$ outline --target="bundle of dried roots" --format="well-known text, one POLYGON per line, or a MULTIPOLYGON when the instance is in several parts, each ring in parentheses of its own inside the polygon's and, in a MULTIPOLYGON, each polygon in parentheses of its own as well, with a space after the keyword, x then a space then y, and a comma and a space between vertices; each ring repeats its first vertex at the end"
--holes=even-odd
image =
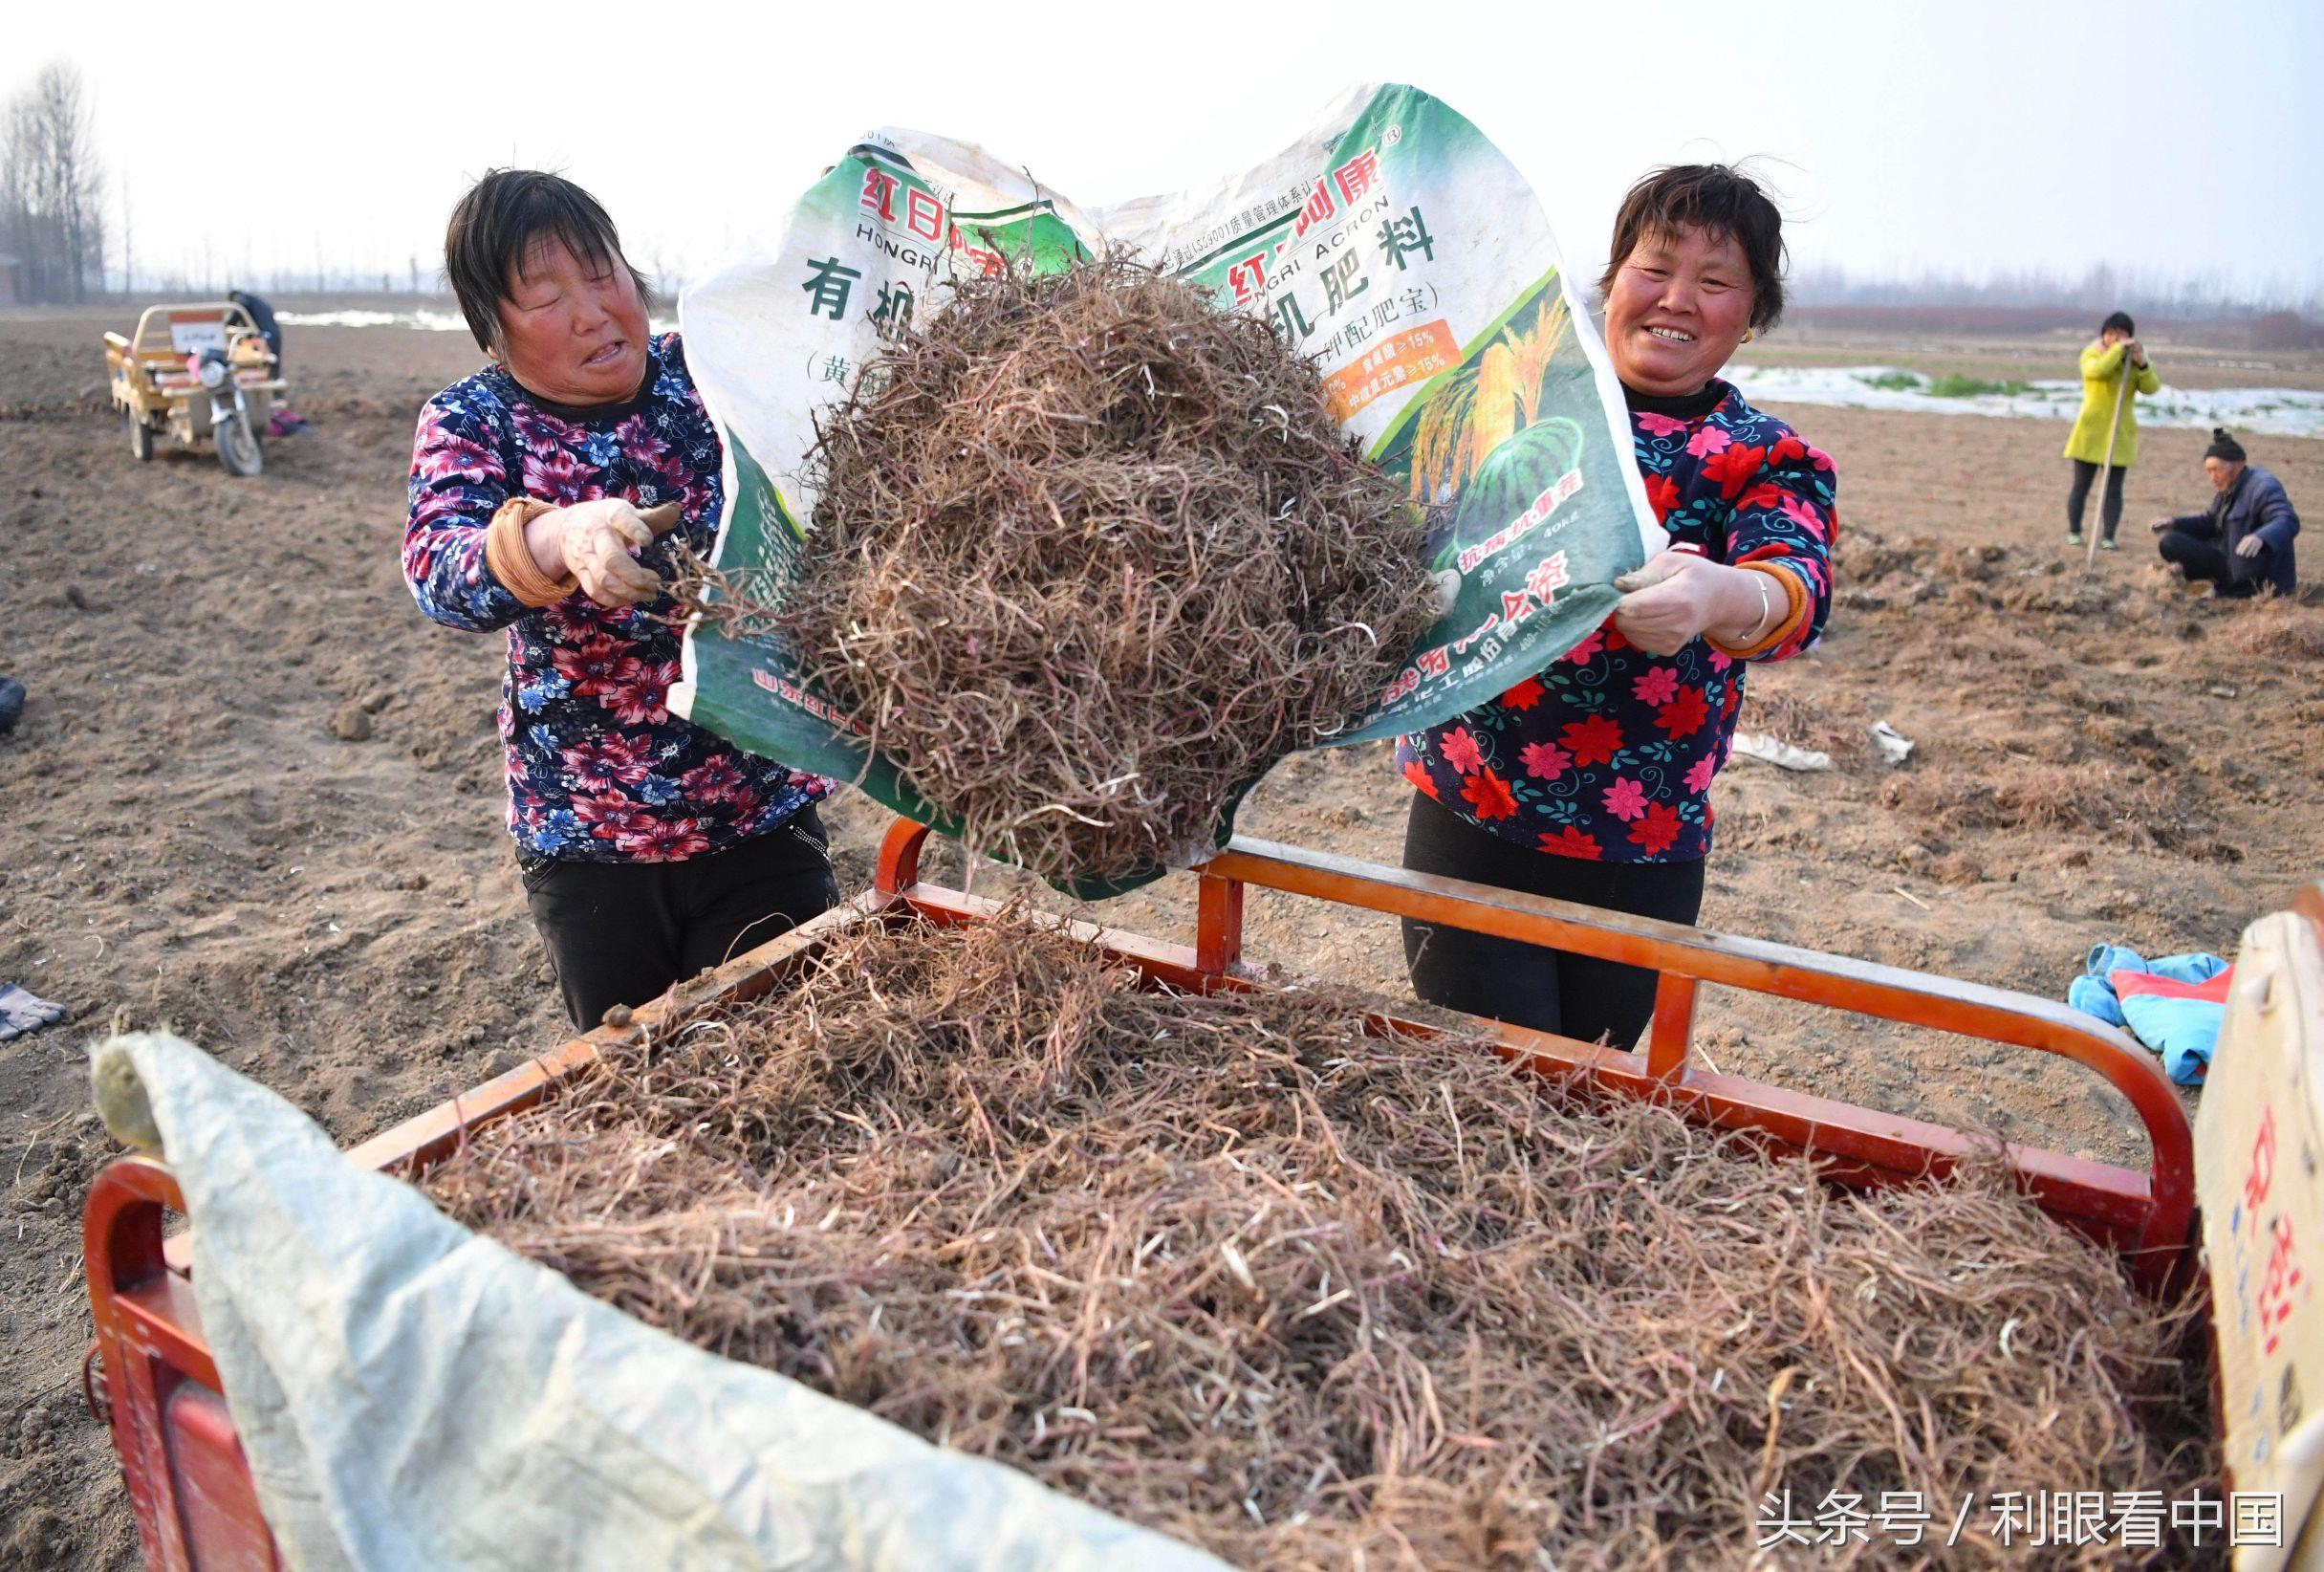
POLYGON ((780 1371, 958 1450, 1002 1460, 1075 1496, 1256 1567, 1729 1567, 1749 1564, 1771 1492, 1809 1526, 1830 1495, 1875 1514, 1913 1492, 1934 1526, 1921 1550, 1874 1529, 1815 1564, 2128 1564, 2120 1550, 2004 1544, 1987 1520, 1995 1492, 2159 1490, 2177 1496, 2214 1471, 2200 1373, 2181 1361, 2188 1317, 2129 1291, 2116 1263, 1994 1184, 1960 1183, 1854 1199, 1822 1187, 1806 1165, 1693 1126, 1663 1107, 1580 1103, 1462 1039, 1370 1036, 1352 1003, 1302 990, 1192 996, 1144 991, 1098 952, 1021 922, 967 930, 867 928, 838 939, 792 991, 620 1049, 549 1105, 485 1129, 429 1182, 445 1209, 636 1316, 717 1352, 780 1371), (1966 1496, 1978 1520, 1928 1562, 1966 1496))
POLYGON ((1188 861, 1211 844, 1227 799, 1279 757, 1344 729, 1383 688, 1433 615, 1429 583, 1418 564, 1420 522, 1394 482, 1362 463, 1326 407, 1318 374, 1257 319, 1221 308, 1201 291, 1115 255, 1047 277, 1020 269, 963 281, 946 309, 892 341, 824 417, 806 472, 819 497, 795 579, 698 578, 695 598, 707 617, 781 641, 971 845, 1056 878, 1103 879, 1188 861))

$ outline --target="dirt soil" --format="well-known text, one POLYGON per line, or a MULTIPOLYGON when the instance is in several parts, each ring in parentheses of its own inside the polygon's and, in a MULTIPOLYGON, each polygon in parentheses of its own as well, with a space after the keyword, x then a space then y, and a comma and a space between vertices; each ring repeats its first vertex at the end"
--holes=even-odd
MULTIPOLYGON (((393 329, 291 329, 295 401, 318 429, 268 445, 265 476, 237 482, 206 455, 163 452, 139 466, 106 404, 98 338, 115 314, 0 314, 0 539, 18 578, 0 664, 31 690, 22 724, 0 741, 0 975, 69 1007, 65 1021, 0 1047, 0 1174, 11 1243, 0 1289, 0 1567, 130 1567, 136 1539, 103 1431, 83 1410, 79 1365, 89 1331, 76 1226, 85 1184, 114 1152, 88 1105, 84 1046, 111 1022, 169 1025, 304 1106, 343 1140, 376 1131, 557 1040, 561 1024, 502 831, 494 707, 502 646, 424 622, 397 571, 408 444, 419 403, 478 359, 461 336, 393 329)), ((2324 768, 2324 542, 2310 551, 2306 605, 2257 607, 2190 599, 2151 558, 2144 519, 2202 504, 2201 433, 2152 431, 2131 482, 2124 545, 2088 582, 2062 541, 2062 424, 1797 407, 1781 411, 1839 462, 1841 602, 1817 653, 1755 676, 1746 724, 1835 754, 1835 772, 1793 775, 1739 758, 1724 776, 1705 926, 2059 997, 2096 939, 2147 950, 2232 950, 2243 926, 2324 871, 2324 841, 2309 804, 2324 768), (1881 718, 1918 744, 1900 770, 1877 762, 1861 734, 1881 718)), ((2144 1145, 2123 1102, 2069 1062, 1713 991, 1698 1038, 1717 1068, 2080 1152, 2138 1162, 2144 1145)), ((1280 767, 1244 811, 1244 833, 1394 862, 1409 791, 1380 748, 1306 754, 1280 767)), ((1249 955, 1403 993, 1395 925, 1254 893, 1249 955)), ((1180 877, 1103 907, 1103 920, 1162 936, 1191 932, 1191 881, 1180 877)), ((2313 514, 2324 514, 2324 443, 2261 438, 2251 448, 2313 514)), ((843 887, 864 883, 884 817, 858 797, 830 810, 843 887)), ((1015 882, 988 863, 974 877, 982 893, 1015 882)))

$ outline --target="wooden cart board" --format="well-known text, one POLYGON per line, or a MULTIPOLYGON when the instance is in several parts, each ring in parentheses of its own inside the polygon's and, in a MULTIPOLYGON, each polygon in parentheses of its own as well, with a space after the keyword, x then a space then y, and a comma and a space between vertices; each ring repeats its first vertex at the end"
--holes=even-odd
POLYGON ((2227 1015, 2196 1118, 2196 1181, 2211 1283, 2226 1465, 2238 1510, 2280 1512, 2281 1530, 2270 1546, 2241 1536, 2234 1564, 2239 1572, 2324 1567, 2324 1532, 2313 1520, 2324 1471, 2324 1306, 2315 1296, 2324 1240, 2324 898, 2313 887, 2303 893, 2297 910, 2265 916, 2247 929, 2227 1004, 2227 1015))

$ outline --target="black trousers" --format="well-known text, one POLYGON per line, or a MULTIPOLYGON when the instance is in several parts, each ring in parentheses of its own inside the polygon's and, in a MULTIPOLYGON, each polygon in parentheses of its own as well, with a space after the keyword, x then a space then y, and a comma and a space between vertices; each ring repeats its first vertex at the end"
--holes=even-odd
MULTIPOLYGON (((2079 534, 2082 529, 2087 499, 2100 466, 2077 459, 2072 460, 2073 479, 2067 504, 2067 513, 2071 532, 2079 534)), ((2114 540, 2123 509, 2123 487, 2126 466, 2109 466, 2102 497, 2101 512, 2104 538, 2114 540)))
POLYGON ((2220 540, 2196 536, 2175 529, 2164 532, 2159 539, 2159 550, 2163 559, 2178 566, 2187 582, 2209 580, 2214 585, 2214 595, 2223 598, 2246 598, 2254 594, 2268 560, 2267 549, 2256 558, 2238 558, 2225 549, 2220 540), (2248 567, 2239 578, 2238 566, 2248 567))
MULTIPOLYGON (((1652 1017, 1657 980, 1653 972, 1502 938, 1406 920, 1401 924, 1407 966, 1417 994, 1426 1002, 1590 1042, 1605 1039, 1618 1049, 1631 1049, 1652 1017)), ((1683 924, 1693 924, 1700 911, 1705 881, 1702 860, 1657 863, 1600 862, 1528 849, 1461 819, 1425 794, 1415 793, 1408 820, 1404 865, 1409 869, 1683 924)))
POLYGON ((548 950, 569 1015, 577 1029, 593 1029, 614 1004, 636 1006, 657 998, 672 985, 793 928, 835 905, 838 897, 820 821, 811 804, 782 825, 720 852, 678 862, 608 863, 519 857, 530 912, 548 950))

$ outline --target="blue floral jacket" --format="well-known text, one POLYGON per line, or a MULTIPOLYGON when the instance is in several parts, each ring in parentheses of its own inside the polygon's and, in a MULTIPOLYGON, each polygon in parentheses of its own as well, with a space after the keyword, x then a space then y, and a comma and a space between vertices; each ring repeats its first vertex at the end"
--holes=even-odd
POLYGON ((510 664, 497 718, 507 755, 510 829, 522 848, 541 857, 588 862, 667 862, 713 852, 777 826, 833 789, 833 782, 749 753, 668 712, 664 697, 682 668, 673 598, 622 608, 603 607, 578 593, 542 609, 526 608, 487 568, 484 531, 496 509, 513 493, 559 504, 620 496, 642 506, 680 501, 683 525, 641 555, 645 564, 667 577, 673 539, 708 552, 722 499, 720 442, 688 375, 679 337, 672 333, 649 345, 650 371, 641 395, 622 405, 581 411, 547 407, 496 364, 452 385, 424 405, 415 441, 402 564, 420 608, 434 621, 472 631, 506 629, 510 664))

